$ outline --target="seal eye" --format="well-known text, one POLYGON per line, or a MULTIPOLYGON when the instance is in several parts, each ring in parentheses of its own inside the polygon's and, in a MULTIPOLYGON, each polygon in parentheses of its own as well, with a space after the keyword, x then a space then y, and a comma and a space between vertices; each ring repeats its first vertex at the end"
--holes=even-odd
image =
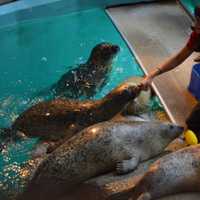
POLYGON ((169 126, 170 130, 171 130, 175 127, 172 125, 169 126))

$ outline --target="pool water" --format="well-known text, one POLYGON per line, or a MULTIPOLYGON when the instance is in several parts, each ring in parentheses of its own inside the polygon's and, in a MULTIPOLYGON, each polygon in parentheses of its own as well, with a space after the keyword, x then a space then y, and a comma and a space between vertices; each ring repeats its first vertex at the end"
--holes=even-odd
POLYGON ((200 4, 199 0, 180 0, 181 2, 188 11, 190 13, 193 15, 194 14, 194 10, 195 6, 199 5, 200 4))
MULTIPOLYGON (((127 78, 134 75, 138 76, 142 76, 143 72, 118 32, 113 25, 106 13, 101 9, 93 9, 84 11, 71 13, 66 15, 24 22, 15 25, 0 28, 0 39, 1 49, 0 58, 1 62, 0 71, 0 127, 9 127, 19 114, 32 105, 40 101, 42 99, 36 99, 30 102, 32 94, 53 84, 71 67, 86 61, 92 48, 97 44, 101 42, 109 42, 119 45, 121 50, 113 63, 113 68, 108 82, 98 94, 93 98, 96 99, 103 97, 112 89, 127 78)), ((22 164, 26 162, 30 157, 32 148, 36 145, 38 139, 28 139, 9 146, 0 156, 0 199, 6 199, 6 196, 10 195, 22 189, 22 183, 23 176, 21 173, 22 164)))
POLYGON ((84 63, 87 59, 92 48, 98 43, 105 41, 120 45, 121 50, 113 65, 113 70, 108 83, 98 95, 94 98, 99 98, 103 96, 122 81, 133 74, 138 75, 142 75, 142 71, 119 34, 114 27, 105 12, 99 8, 91 10, 69 14, 64 16, 50 18, 25 22, 17 25, 0 29, 0 41, 2 50, 0 55, 1 63, 0 72, 2 76, 0 78, 0 113, 1 117, 0 126, 9 126, 11 122, 17 117, 17 115, 28 107, 27 100, 33 93, 49 86, 57 81, 63 73, 67 71, 70 66, 74 66, 80 63, 84 63))

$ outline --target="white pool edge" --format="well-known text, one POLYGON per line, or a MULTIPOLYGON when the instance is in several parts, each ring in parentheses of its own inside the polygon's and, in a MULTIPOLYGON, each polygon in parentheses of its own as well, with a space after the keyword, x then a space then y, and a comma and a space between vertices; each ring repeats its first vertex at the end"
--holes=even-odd
MULTIPOLYGON (((145 75, 149 74, 148 73, 143 64, 142 63, 141 59, 139 57, 130 43, 124 34, 124 33, 120 31, 118 23, 117 23, 107 9, 105 11, 110 18, 112 22, 115 26, 118 31, 121 35, 124 40, 127 44, 127 45, 132 53, 135 57, 138 63, 142 69, 145 75)), ((152 82, 152 87, 156 94, 160 100, 164 108, 164 109, 166 112, 172 123, 176 123, 176 121, 172 114, 169 110, 164 100, 160 94, 155 84, 153 83, 152 82)))

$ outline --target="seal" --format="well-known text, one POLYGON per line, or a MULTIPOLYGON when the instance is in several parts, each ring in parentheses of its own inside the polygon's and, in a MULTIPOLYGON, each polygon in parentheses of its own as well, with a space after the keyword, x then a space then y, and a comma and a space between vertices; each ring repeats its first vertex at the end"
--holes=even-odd
POLYGON ((187 147, 167 155, 161 158, 151 165, 149 169, 141 179, 135 186, 131 195, 132 196, 131 200, 151 200, 156 199, 170 195, 181 193, 190 192, 200 192, 199 180, 200 180, 200 144, 188 147, 187 147))
MULTIPOLYGON (((134 116, 149 112, 149 109, 150 101, 154 95, 153 92, 152 88, 149 88, 145 91, 140 91, 140 93, 137 97, 126 104, 126 105, 121 112, 121 115, 126 116, 127 119, 127 116, 131 116, 134 115, 134 116)), ((134 76, 127 79, 118 86, 125 84, 127 84, 130 86, 136 86, 140 84, 143 79, 143 77, 138 76, 134 76)))
POLYGON ((126 104, 128 102, 138 96, 141 89, 135 86, 130 86, 125 83, 114 89, 103 98, 100 100, 87 100, 83 101, 73 100, 58 99, 54 100, 41 102, 33 106, 24 112, 16 119, 11 128, 8 130, 6 135, 17 136, 19 132, 24 134, 28 137, 40 137, 44 141, 56 141, 64 138, 67 139, 84 128, 99 122, 105 121, 110 119, 119 112, 126 104))
POLYGON ((101 174, 111 171, 116 167, 118 173, 120 174, 129 172, 135 169, 140 161, 146 160, 162 152, 163 150, 171 141, 182 133, 183 128, 176 125, 157 122, 128 122, 130 121, 114 122, 109 121, 96 124, 83 130, 60 146, 45 159, 42 162, 37 169, 32 179, 23 194, 17 200, 33 200, 35 199, 42 200, 46 199, 53 200, 61 198, 66 192, 75 187, 84 181, 101 174))
POLYGON ((63 75, 58 81, 49 88, 36 94, 36 96, 42 96, 50 91, 54 97, 66 97, 72 99, 79 99, 77 98, 87 99, 93 97, 96 93, 98 91, 106 84, 107 80, 112 69, 112 62, 114 57, 116 56, 120 49, 119 46, 108 43, 100 43, 93 48, 89 57, 86 63, 78 65, 77 67, 74 67, 63 75))

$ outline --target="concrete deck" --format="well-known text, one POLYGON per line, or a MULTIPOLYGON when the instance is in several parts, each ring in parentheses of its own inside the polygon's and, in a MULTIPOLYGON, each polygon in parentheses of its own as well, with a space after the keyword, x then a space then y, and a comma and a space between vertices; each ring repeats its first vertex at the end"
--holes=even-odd
MULTIPOLYGON (((139 4, 110 8, 107 10, 113 21, 126 40, 130 48, 134 53, 146 75, 154 67, 163 62, 183 47, 188 39, 190 32, 191 20, 175 1, 160 1, 152 3, 139 4)), ((192 108, 196 103, 196 101, 188 91, 187 87, 190 79, 190 75, 193 63, 195 53, 177 68, 156 78, 152 85, 164 106, 171 120, 176 123, 183 125, 185 124, 185 120, 192 108)))

